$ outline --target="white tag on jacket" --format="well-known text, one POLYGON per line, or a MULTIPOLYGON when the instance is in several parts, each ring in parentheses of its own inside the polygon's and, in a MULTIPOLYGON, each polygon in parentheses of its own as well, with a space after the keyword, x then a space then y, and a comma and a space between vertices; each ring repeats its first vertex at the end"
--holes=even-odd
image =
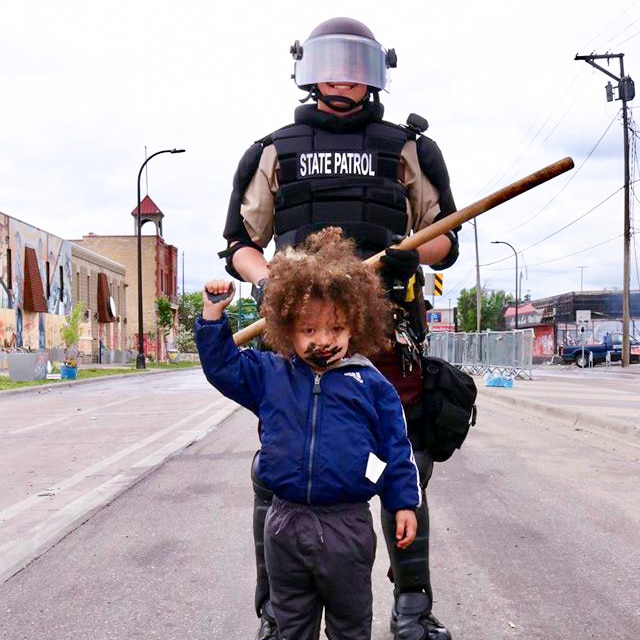
POLYGON ((370 452, 365 473, 365 477, 371 481, 372 483, 376 483, 379 479, 387 465, 387 464, 378 458, 374 453, 370 452))

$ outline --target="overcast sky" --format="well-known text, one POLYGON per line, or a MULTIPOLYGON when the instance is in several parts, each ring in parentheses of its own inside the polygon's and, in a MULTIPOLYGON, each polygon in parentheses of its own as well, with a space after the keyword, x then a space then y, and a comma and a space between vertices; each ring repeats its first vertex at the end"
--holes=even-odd
MULTIPOLYGON (((318 3, 237 1, 223 4, 198 0, 25 1, 0 0, 0 211, 69 240, 87 234, 133 234, 138 172, 147 154, 174 147, 187 149, 185 154, 157 156, 148 165, 148 194, 164 213, 164 239, 178 248, 187 292, 199 289, 205 279, 225 273, 216 252, 225 247, 221 237, 233 173, 244 150, 255 140, 290 122, 301 93, 290 78, 293 66, 288 47, 297 39, 303 41, 320 21, 343 14, 366 22, 383 46, 396 49, 399 58, 388 94, 382 94, 386 119, 400 123, 413 111, 430 121, 429 135, 437 141, 445 156, 459 208, 568 155, 573 158, 577 168, 481 216, 477 221, 482 285, 514 292, 516 276, 513 250, 491 241, 509 242, 517 251, 523 293, 537 298, 569 291, 622 288, 624 185, 621 101, 606 102, 607 76, 574 56, 623 52, 625 73, 635 79, 640 92, 640 0, 526 0, 459 0, 455 2, 404 1, 393 4, 326 0, 318 3)), ((455 302, 462 288, 474 287, 476 258, 473 225, 466 223, 461 234, 461 258, 445 273, 442 306, 455 302)), ((634 237, 631 258, 631 288, 639 289, 638 236, 634 237)), ((633 122, 631 178, 639 179, 633 122)), ((608 67, 615 76, 621 75, 618 58, 608 67)), ((631 119, 640 96, 629 104, 631 119)), ((147 192, 147 181, 143 174, 142 195, 147 192)))

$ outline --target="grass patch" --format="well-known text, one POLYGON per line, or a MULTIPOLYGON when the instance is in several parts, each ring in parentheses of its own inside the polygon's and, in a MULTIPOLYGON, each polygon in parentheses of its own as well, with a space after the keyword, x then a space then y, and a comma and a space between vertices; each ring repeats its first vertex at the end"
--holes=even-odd
MULTIPOLYGON (((161 363, 147 361, 146 367, 150 369, 178 369, 200 367, 200 362, 181 362, 170 363, 160 362, 161 363)), ((133 364, 133 365, 135 369, 135 364, 133 364)))
MULTIPOLYGON (((135 375, 143 374, 145 370, 139 370, 135 368, 135 362, 131 365, 114 368, 82 368, 78 370, 77 380, 79 380, 116 375, 130 374, 135 375)), ((21 382, 11 381, 8 376, 0 375, 0 391, 16 389, 27 387, 35 387, 45 385, 54 385, 64 382, 68 382, 67 380, 51 379, 36 381, 29 381, 21 382)), ((199 363, 186 362, 166 363, 147 362, 145 367, 149 370, 171 370, 193 368, 200 367, 199 363)))
POLYGON ((40 386, 57 382, 59 381, 52 380, 48 380, 29 382, 17 382, 11 381, 8 377, 2 376, 0 379, 0 391, 15 389, 24 387, 35 386, 40 386))

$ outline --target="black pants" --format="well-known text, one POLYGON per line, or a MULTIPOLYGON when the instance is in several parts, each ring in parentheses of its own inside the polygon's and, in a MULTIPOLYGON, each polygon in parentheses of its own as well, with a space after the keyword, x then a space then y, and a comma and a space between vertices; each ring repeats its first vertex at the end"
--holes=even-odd
POLYGON ((368 503, 344 504, 320 507, 291 503, 274 497, 266 517, 264 546, 266 565, 270 583, 270 598, 279 631, 284 640, 315 640, 318 636, 320 619, 324 607, 327 637, 331 640, 371 640, 372 598, 371 575, 375 555, 376 539, 368 503))
POLYGON ((412 544, 405 549, 400 549, 396 546, 395 535, 395 516, 381 508, 381 523, 391 565, 390 577, 394 583, 394 592, 396 596, 400 593, 409 592, 424 592, 428 597, 426 614, 431 612, 433 598, 430 580, 429 551, 429 532, 430 526, 428 504, 426 493, 426 487, 433 471, 433 461, 430 455, 423 449, 415 423, 409 417, 408 424, 408 432, 414 451, 414 457, 419 473, 419 477, 422 493, 422 506, 416 510, 417 526, 416 538, 412 544))
MULTIPOLYGON (((405 550, 398 549, 395 543, 395 517, 381 509, 381 523, 390 559, 395 594, 410 591, 425 591, 429 600, 426 613, 430 612, 433 598, 430 580, 429 553, 429 514, 426 495, 423 491, 423 506, 416 512, 418 523, 416 541, 405 550)), ((260 617, 264 603, 270 598, 269 578, 264 558, 264 524, 266 515, 271 503, 272 493, 260 480, 257 475, 259 450, 253 460, 251 473, 253 482, 254 494, 253 528, 257 576, 255 594, 256 614, 260 617)), ((433 470, 433 461, 428 453, 424 450, 423 431, 420 417, 412 415, 411 411, 407 411, 408 431, 420 477, 420 484, 425 490, 433 470)))

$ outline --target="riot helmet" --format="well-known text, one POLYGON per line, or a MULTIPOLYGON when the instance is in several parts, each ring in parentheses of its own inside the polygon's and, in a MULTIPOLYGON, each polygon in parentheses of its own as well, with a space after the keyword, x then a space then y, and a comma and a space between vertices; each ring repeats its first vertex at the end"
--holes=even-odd
POLYGON ((295 61, 293 78, 298 87, 309 92, 309 97, 321 99, 316 88, 319 83, 337 83, 341 82, 366 85, 377 98, 377 92, 387 87, 388 81, 387 69, 396 67, 397 59, 394 49, 386 50, 375 39, 374 35, 368 27, 355 19, 339 17, 325 21, 316 27, 302 45, 298 41, 289 49, 295 61))

